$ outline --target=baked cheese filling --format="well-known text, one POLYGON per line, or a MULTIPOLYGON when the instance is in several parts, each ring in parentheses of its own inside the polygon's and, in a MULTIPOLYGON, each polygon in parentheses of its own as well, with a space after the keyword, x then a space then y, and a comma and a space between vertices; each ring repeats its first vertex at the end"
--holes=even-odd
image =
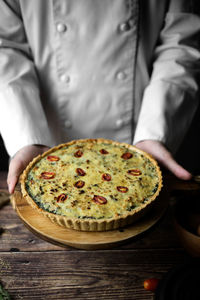
POLYGON ((32 166, 27 175, 25 183, 27 191, 29 195, 41 209, 59 215, 66 216, 70 218, 91 219, 108 219, 127 214, 128 212, 133 211, 150 199, 157 191, 159 183, 159 178, 156 167, 149 158, 136 150, 128 149, 124 146, 115 145, 110 143, 81 142, 77 144, 66 145, 43 157, 32 166))

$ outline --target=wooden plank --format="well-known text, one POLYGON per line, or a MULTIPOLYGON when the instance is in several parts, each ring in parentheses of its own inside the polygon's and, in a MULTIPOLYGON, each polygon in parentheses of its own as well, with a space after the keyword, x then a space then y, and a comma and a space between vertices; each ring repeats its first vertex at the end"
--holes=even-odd
POLYGON ((144 290, 143 285, 144 280, 151 277, 161 278, 170 268, 185 261, 187 257, 182 251, 166 250, 156 250, 151 251, 145 250, 141 251, 127 250, 122 251, 118 250, 90 251, 77 250, 69 252, 67 251, 47 252, 42 255, 36 252, 30 253, 1 253, 0 260, 0 277, 2 282, 14 299, 32 300, 37 299, 54 299, 58 300, 71 299, 124 299, 145 300, 152 299, 153 294, 144 290))
MULTIPOLYGON (((178 264, 181 264, 190 257, 181 248, 174 230, 172 219, 172 206, 170 206, 164 217, 154 226, 148 231, 124 245, 111 250, 86 251, 78 250, 68 247, 62 248, 46 242, 38 238, 25 227, 10 204, 9 204, 0 209, 0 241, 0 280, 10 293, 13 299, 29 300, 42 299, 42 300, 49 299, 63 300, 68 299, 90 299, 94 300, 98 299, 109 300, 118 299, 153 300, 153 293, 145 291, 143 287, 143 281, 148 278, 153 277, 160 278, 170 269, 178 264)), ((6 187, 5 181, 6 177, 6 173, 0 175, 0 187, 6 187)))
MULTIPOLYGON (((61 250, 65 250, 60 247, 54 245, 44 241, 38 238, 27 229, 22 223, 18 217, 16 213, 12 208, 10 204, 0 209, 0 228, 2 228, 0 236, 0 251, 9 251, 13 248, 19 249, 21 251, 38 251, 61 250)), ((120 245, 120 249, 125 249, 166 248, 170 247, 173 248, 180 248, 180 245, 173 227, 172 210, 170 206, 167 212, 162 220, 152 228, 143 234, 135 238, 121 246, 120 245)), ((0 178, 4 178, 4 183, 6 176, 6 172, 0 172, 1 177, 0 178)), ((70 246, 67 248, 70 252, 71 250, 70 246)), ((118 249, 119 247, 115 247, 118 249)))
POLYGON ((9 251, 13 249, 21 251, 39 251, 60 250, 65 250, 62 248, 46 242, 38 238, 27 229, 21 221, 12 207, 11 204, 9 204, 5 206, 0 210, 0 226, 1 230, 0 239, 0 251, 9 251))
POLYGON ((168 206, 168 198, 160 197, 159 201, 156 202, 149 213, 147 214, 141 219, 133 224, 126 227, 126 228, 100 232, 82 232, 74 230, 69 229, 58 225, 54 223, 35 209, 30 206, 19 191, 17 191, 11 196, 11 201, 23 223, 32 231, 38 236, 48 241, 62 245, 69 245, 76 248, 81 249, 91 250, 98 249, 105 249, 112 248, 127 241, 133 237, 137 236, 153 226, 153 225, 157 223, 166 210, 168 206))
MULTIPOLYGON (((40 239, 30 232, 21 221, 12 207, 11 204, 9 204, 0 209, 0 227, 3 231, 0 235, 0 251, 10 251, 10 249, 15 248, 19 249, 21 251, 40 251, 61 250, 65 249, 52 244, 44 241, 40 239)), ((180 245, 173 227, 172 216, 172 211, 170 207, 164 217, 155 225, 149 230, 143 234, 119 247, 116 247, 116 249, 143 249, 172 248, 180 248, 180 245)), ((66 250, 70 251, 73 249, 67 246, 66 250)))

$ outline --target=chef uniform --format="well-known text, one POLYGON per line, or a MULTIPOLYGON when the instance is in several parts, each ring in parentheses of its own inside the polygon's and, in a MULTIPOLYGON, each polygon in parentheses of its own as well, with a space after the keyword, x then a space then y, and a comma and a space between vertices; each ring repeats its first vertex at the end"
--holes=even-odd
POLYGON ((200 48, 199 44, 200 28, 200 17, 195 12, 195 1, 177 0, 59 0, 0 0, 0 129, 9 155, 13 156, 18 150, 27 145, 36 144, 51 146, 77 138, 93 138, 102 137, 132 144, 142 140, 150 139, 163 142, 173 154, 177 151, 190 125, 198 106, 198 78, 200 71, 200 48))

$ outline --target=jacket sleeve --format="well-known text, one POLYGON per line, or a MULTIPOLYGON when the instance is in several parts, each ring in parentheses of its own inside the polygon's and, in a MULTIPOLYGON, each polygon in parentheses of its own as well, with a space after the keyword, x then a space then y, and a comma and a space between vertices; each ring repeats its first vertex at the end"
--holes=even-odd
POLYGON ((171 2, 165 19, 165 23, 160 35, 159 43, 155 49, 154 58, 153 69, 149 85, 145 88, 139 119, 136 128, 134 143, 144 140, 157 140, 163 142, 172 153, 176 153, 189 127, 198 106, 198 85, 200 70, 200 16, 193 11, 195 7, 195 1, 175 0, 171 2))
POLYGON ((46 119, 40 99, 39 86, 30 49, 27 41, 22 19, 20 13, 19 3, 16 0, 8 1, 1 0, 0 3, 0 131, 9 155, 12 156, 22 147, 30 144, 36 144, 51 145, 51 138, 46 119))

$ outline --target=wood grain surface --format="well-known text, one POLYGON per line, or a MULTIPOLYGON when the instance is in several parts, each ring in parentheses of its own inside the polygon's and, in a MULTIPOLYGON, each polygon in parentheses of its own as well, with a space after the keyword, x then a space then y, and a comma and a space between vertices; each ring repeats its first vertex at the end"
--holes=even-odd
POLYGON ((186 258, 182 250, 177 254, 177 250, 166 251, 162 249, 158 250, 143 250, 142 252, 130 250, 112 250, 113 252, 102 250, 91 252, 82 250, 70 251, 59 251, 42 253, 38 252, 29 253, 25 252, 11 253, 2 253, 1 258, 6 266, 1 273, 5 286, 16 299, 24 299, 28 300, 39 299, 50 299, 54 300, 75 299, 113 299, 141 299, 145 300, 152 299, 153 293, 144 290, 143 285, 143 281, 147 278, 155 277, 160 278, 172 267, 183 262, 186 258))
MULTIPOLYGON (((13 300, 32 300, 39 299, 43 300, 52 299, 61 300, 70 299, 90 299, 94 300, 98 299, 111 300, 122 299, 145 300, 153 300, 154 293, 144 290, 143 285, 143 281, 148 278, 155 277, 159 279, 171 268, 188 260, 191 257, 185 252, 180 244, 175 232, 173 224, 173 207, 174 197, 171 197, 168 209, 161 219, 152 227, 137 237, 128 241, 122 245, 116 245, 116 248, 105 250, 80 250, 67 246, 63 248, 48 242, 38 237, 27 229, 10 204, 4 205, 0 210, 0 281, 10 294, 13 300)), ((0 173, 0 188, 6 188, 6 173, 0 173)))
POLYGON ((59 245, 64 246, 68 245, 80 249, 90 250, 101 249, 107 249, 112 248, 127 241, 132 238, 137 236, 147 230, 155 224, 162 216, 167 208, 168 204, 168 199, 165 195, 165 193, 162 193, 148 214, 147 214, 138 221, 129 226, 115 230, 108 231, 102 232, 86 232, 73 230, 62 227, 50 221, 50 219, 44 216, 36 210, 31 207, 23 197, 20 191, 15 191, 14 195, 11 196, 11 201, 14 208, 25 225, 34 233, 41 238, 48 241, 59 245))

